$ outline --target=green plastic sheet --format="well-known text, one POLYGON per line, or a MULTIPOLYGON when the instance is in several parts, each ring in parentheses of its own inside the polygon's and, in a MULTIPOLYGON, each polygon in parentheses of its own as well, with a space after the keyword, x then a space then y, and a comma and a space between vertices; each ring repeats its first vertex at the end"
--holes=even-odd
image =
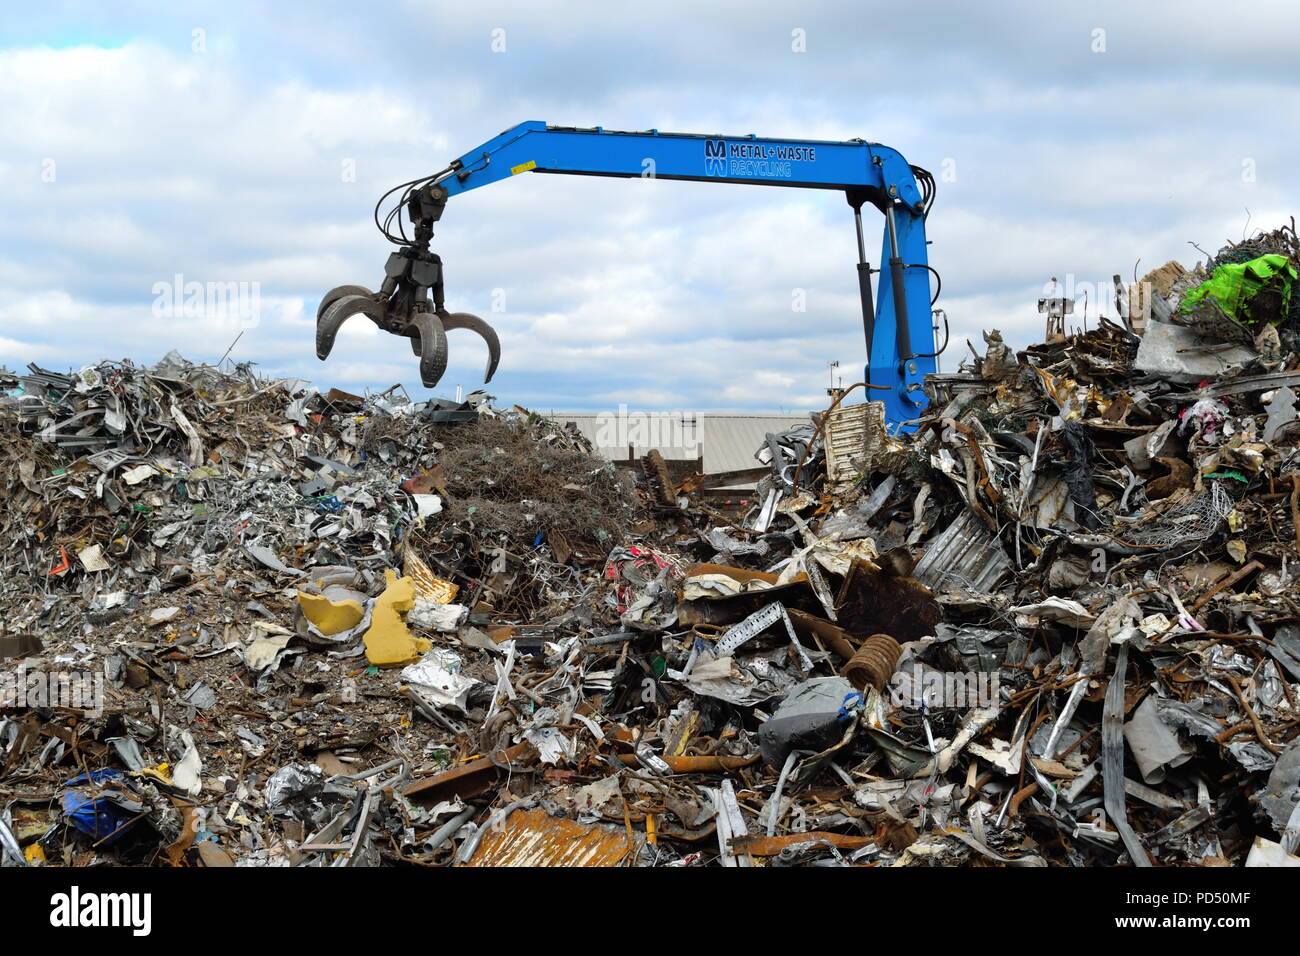
POLYGON ((1221 265, 1215 269, 1210 279, 1195 288, 1184 297, 1180 312, 1189 314, 1208 297, 1215 299, 1227 315, 1243 325, 1257 324, 1250 314, 1251 303, 1259 292, 1275 284, 1280 285, 1282 298, 1281 315, 1287 315, 1293 283, 1297 276, 1297 270, 1285 255, 1269 254, 1242 263, 1221 265))

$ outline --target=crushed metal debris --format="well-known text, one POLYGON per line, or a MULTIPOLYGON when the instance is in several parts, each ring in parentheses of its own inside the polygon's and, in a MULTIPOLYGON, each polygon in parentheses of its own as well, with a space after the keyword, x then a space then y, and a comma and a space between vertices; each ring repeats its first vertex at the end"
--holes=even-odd
POLYGON ((984 354, 929 380, 930 410, 910 435, 886 436, 882 405, 840 403, 757 448, 754 494, 720 501, 708 476, 675 476, 656 452, 636 472, 602 461, 576 431, 476 392, 464 402, 413 403, 396 388, 368 397, 168 357, 150 368, 109 361, 70 372, 0 373, 0 463, 9 487, 1 514, 0 855, 3 865, 306 866, 899 866, 1300 866, 1300 420, 1300 297, 1292 287, 1300 249, 1291 226, 1232 245, 1192 271, 1170 262, 1119 294, 1118 314, 1075 332, 1071 302, 1044 298, 1048 342, 1015 353, 992 331, 984 354))

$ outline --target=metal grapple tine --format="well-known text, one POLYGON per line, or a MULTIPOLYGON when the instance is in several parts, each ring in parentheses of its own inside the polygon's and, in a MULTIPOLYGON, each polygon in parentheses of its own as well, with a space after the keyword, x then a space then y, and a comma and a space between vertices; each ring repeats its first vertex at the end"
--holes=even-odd
POLYGON ((412 324, 418 332, 419 337, 421 381, 425 387, 434 388, 444 373, 447 365, 448 348, 443 323, 437 315, 429 312, 419 312, 412 319, 412 324))
POLYGON ((341 298, 352 295, 361 295, 372 298, 374 294, 369 289, 356 285, 342 285, 331 290, 322 297, 318 306, 317 319, 321 318, 328 307, 341 298))
POLYGON ((345 321, 356 315, 363 314, 376 321, 382 316, 382 308, 374 299, 361 295, 348 295, 334 301, 318 318, 316 337, 316 352, 319 359, 325 360, 332 350, 337 333, 345 321))
POLYGON ((495 331, 486 321, 475 315, 467 313, 450 313, 442 317, 442 323, 445 330, 460 329, 469 329, 480 335, 488 347, 489 355, 485 373, 484 384, 490 382, 499 364, 501 350, 499 340, 495 331))

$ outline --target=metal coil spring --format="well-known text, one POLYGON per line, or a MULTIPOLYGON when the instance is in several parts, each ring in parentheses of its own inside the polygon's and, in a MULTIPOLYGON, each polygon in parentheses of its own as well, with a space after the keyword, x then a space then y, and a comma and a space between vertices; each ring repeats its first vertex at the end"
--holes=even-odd
POLYGON ((892 637, 886 634, 875 634, 866 640, 855 653, 843 670, 843 674, 857 690, 862 691, 869 684, 877 690, 883 690, 895 670, 902 651, 901 645, 892 637))

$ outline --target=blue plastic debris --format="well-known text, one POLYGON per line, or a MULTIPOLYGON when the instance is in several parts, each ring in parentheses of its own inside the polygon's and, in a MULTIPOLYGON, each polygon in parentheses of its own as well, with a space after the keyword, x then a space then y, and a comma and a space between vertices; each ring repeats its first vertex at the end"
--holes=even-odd
POLYGON ((94 786, 109 783, 122 776, 121 770, 107 769, 81 775, 68 780, 64 786, 85 788, 66 791, 61 798, 62 808, 70 824, 76 829, 103 843, 112 843, 124 836, 136 823, 136 814, 120 806, 110 795, 97 792, 94 786))

